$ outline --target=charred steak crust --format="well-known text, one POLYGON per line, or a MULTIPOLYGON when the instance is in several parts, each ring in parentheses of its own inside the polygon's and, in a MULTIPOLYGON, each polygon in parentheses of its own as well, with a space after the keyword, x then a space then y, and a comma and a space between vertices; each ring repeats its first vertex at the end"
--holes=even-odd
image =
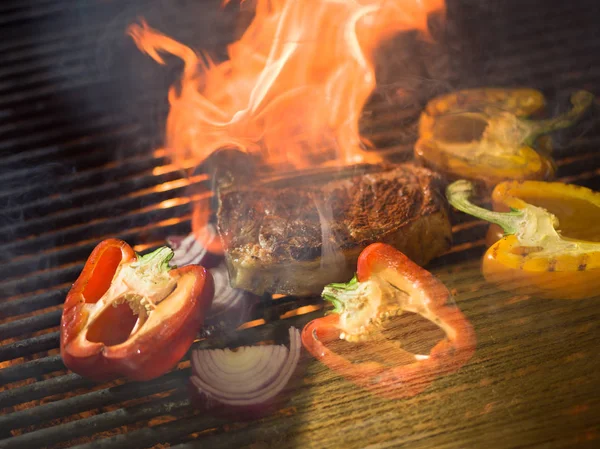
POLYGON ((325 283, 347 281, 344 276, 352 275, 360 251, 373 242, 389 242, 420 264, 424 264, 450 247, 451 232, 446 202, 443 196, 444 186, 442 179, 430 170, 410 164, 392 166, 362 166, 357 170, 350 170, 348 176, 299 177, 287 184, 272 185, 260 182, 249 186, 238 186, 219 193, 218 229, 226 250, 226 257, 233 286, 258 293, 319 294, 325 283))

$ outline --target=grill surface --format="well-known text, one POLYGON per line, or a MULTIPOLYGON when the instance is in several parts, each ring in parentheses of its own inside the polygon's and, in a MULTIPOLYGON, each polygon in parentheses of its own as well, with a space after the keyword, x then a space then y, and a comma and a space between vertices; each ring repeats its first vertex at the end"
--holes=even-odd
MULTIPOLYGON (((166 92, 181 67, 173 60, 168 69, 157 67, 134 48, 122 31, 141 13, 151 24, 181 40, 220 52, 236 33, 234 7, 217 14, 216 2, 128 2, 31 0, 1 3, 0 24, 5 38, 0 40, 0 283, 0 448, 76 447, 93 448, 197 447, 269 447, 273 446, 374 447, 518 447, 574 447, 591 443, 599 437, 600 395, 592 374, 598 370, 599 308, 594 300, 571 303, 524 301, 484 285, 478 269, 486 226, 463 216, 456 217, 454 248, 430 267, 457 294, 456 299, 479 331, 479 354, 465 374, 471 382, 456 385, 444 380, 423 396, 396 406, 367 397, 314 362, 309 368, 307 378, 286 409, 260 421, 238 422, 196 412, 184 392, 190 364, 185 359, 176 371, 144 384, 120 381, 97 385, 65 370, 58 353, 60 306, 93 247, 105 237, 119 237, 143 251, 161 245, 167 235, 190 231, 190 189, 207 180, 203 177, 185 178, 158 148, 166 112, 166 92), (517 347, 528 364, 510 365, 517 347), (563 399, 559 408, 547 404, 555 397, 563 399), (536 393, 523 386, 542 385, 536 393), (503 325, 516 327, 496 334, 503 325)), ((417 46, 425 60, 418 70, 401 60, 380 77, 390 78, 364 113, 363 131, 391 161, 409 158, 418 103, 438 92, 460 87, 529 85, 566 99, 569 89, 586 88, 600 94, 600 35, 596 20, 600 7, 595 0, 575 0, 554 5, 542 0, 489 2, 449 1, 449 28, 443 49, 417 46), (389 101, 398 80, 420 94, 412 103, 389 101)), ((257 310, 255 326, 236 333, 224 333, 196 342, 196 348, 272 339, 290 325, 299 327, 321 314, 319 299, 281 298, 257 310)), ((600 127, 579 127, 576 135, 559 135, 558 161, 560 179, 600 190, 600 127)))

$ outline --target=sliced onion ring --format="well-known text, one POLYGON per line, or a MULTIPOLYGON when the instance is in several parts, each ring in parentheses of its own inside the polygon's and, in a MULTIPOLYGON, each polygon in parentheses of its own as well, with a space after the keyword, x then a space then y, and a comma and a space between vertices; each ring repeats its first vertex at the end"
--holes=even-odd
POLYGON ((200 265, 209 268, 218 264, 221 260, 221 255, 210 252, 207 246, 214 240, 219 238, 216 230, 213 225, 207 225, 206 232, 210 239, 205 246, 198 240, 192 231, 187 235, 173 235, 166 238, 167 244, 174 250, 174 257, 170 260, 171 265, 179 266, 180 267, 192 264, 200 265))
MULTIPOLYGON (((215 331, 210 327, 235 328, 251 319, 253 310, 260 298, 243 290, 231 288, 229 280, 229 274, 221 256, 210 252, 210 241, 208 241, 209 247, 205 247, 196 237, 196 234, 192 232, 186 236, 170 236, 166 239, 168 244, 174 251, 174 256, 171 261, 171 265, 182 266, 193 264, 197 264, 209 269, 213 276, 215 287, 215 293, 211 308, 206 317, 204 330, 215 331)), ((205 227, 205 234, 211 236, 212 239, 219 239, 213 224, 205 227)))
POLYGON ((223 261, 221 264, 209 270, 213 277, 215 288, 215 293, 211 308, 206 317, 205 323, 209 325, 216 325, 236 327, 250 320, 251 319, 253 310, 260 298, 244 290, 232 288, 229 281, 229 274, 226 266, 223 261))
POLYGON ((282 393, 296 370, 300 359, 301 349, 300 331, 291 326, 289 330, 290 345, 289 349, 283 345, 269 345, 245 346, 233 351, 229 349, 203 350, 194 350, 191 355, 192 375, 190 380, 198 395, 215 403, 232 407, 250 408, 269 404, 282 393))

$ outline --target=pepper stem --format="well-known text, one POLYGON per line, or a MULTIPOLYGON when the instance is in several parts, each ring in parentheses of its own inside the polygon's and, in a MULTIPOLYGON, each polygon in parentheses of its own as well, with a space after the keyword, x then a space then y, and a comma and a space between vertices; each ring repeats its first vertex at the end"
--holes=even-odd
POLYGON ((573 125, 581 119, 586 111, 590 108, 594 100, 594 95, 588 91, 580 90, 571 95, 570 99, 572 107, 569 111, 558 116, 550 119, 535 121, 523 120, 530 128, 531 130, 527 139, 527 144, 532 144, 539 135, 547 134, 554 131, 567 128, 573 125))
POLYGON ((344 311, 345 301, 340 298, 345 292, 349 292, 357 290, 359 286, 359 284, 356 273, 348 283, 332 283, 325 286, 322 295, 323 299, 331 303, 334 307, 333 311, 330 313, 336 313, 340 314, 344 311))
POLYGON ((501 226, 507 236, 517 233, 519 225, 522 221, 525 215, 522 211, 514 209, 510 212, 505 213, 492 211, 482 208, 469 201, 475 187, 471 182, 464 180, 458 180, 448 186, 446 190, 446 196, 450 204, 457 209, 461 211, 476 217, 501 226))

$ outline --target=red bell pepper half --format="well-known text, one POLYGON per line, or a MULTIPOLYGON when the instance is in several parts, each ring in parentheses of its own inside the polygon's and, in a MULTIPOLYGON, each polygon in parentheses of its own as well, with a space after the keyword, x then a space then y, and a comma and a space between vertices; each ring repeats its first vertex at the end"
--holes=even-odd
MULTIPOLYGON (((475 350, 476 338, 471 324, 454 304, 449 303, 451 296, 447 288, 430 273, 413 262, 403 254, 389 245, 376 243, 364 249, 358 260, 356 276, 347 284, 331 284, 324 288, 323 297, 335 306, 332 314, 312 321, 305 326, 302 333, 303 346, 318 360, 358 385, 380 396, 392 399, 411 397, 425 390, 433 380, 441 375, 456 371, 470 360, 475 350), (382 320, 397 315, 403 311, 417 313, 440 327, 446 334, 446 338, 437 343, 427 355, 416 355, 397 348, 415 360, 407 365, 388 366, 375 362, 354 363, 330 350, 326 344, 340 338, 351 342, 368 340, 370 334, 379 331, 382 320)), ((396 359, 390 353, 390 360, 396 359)))
POLYGON ((126 242, 115 239, 107 239, 96 246, 67 296, 62 314, 60 347, 62 358, 66 366, 74 372, 96 381, 105 381, 121 376, 134 380, 148 380, 159 376, 173 368, 184 355, 192 344, 212 302, 214 291, 212 276, 202 266, 190 265, 176 269, 168 266, 174 252, 166 246, 143 256, 137 255, 126 242))

